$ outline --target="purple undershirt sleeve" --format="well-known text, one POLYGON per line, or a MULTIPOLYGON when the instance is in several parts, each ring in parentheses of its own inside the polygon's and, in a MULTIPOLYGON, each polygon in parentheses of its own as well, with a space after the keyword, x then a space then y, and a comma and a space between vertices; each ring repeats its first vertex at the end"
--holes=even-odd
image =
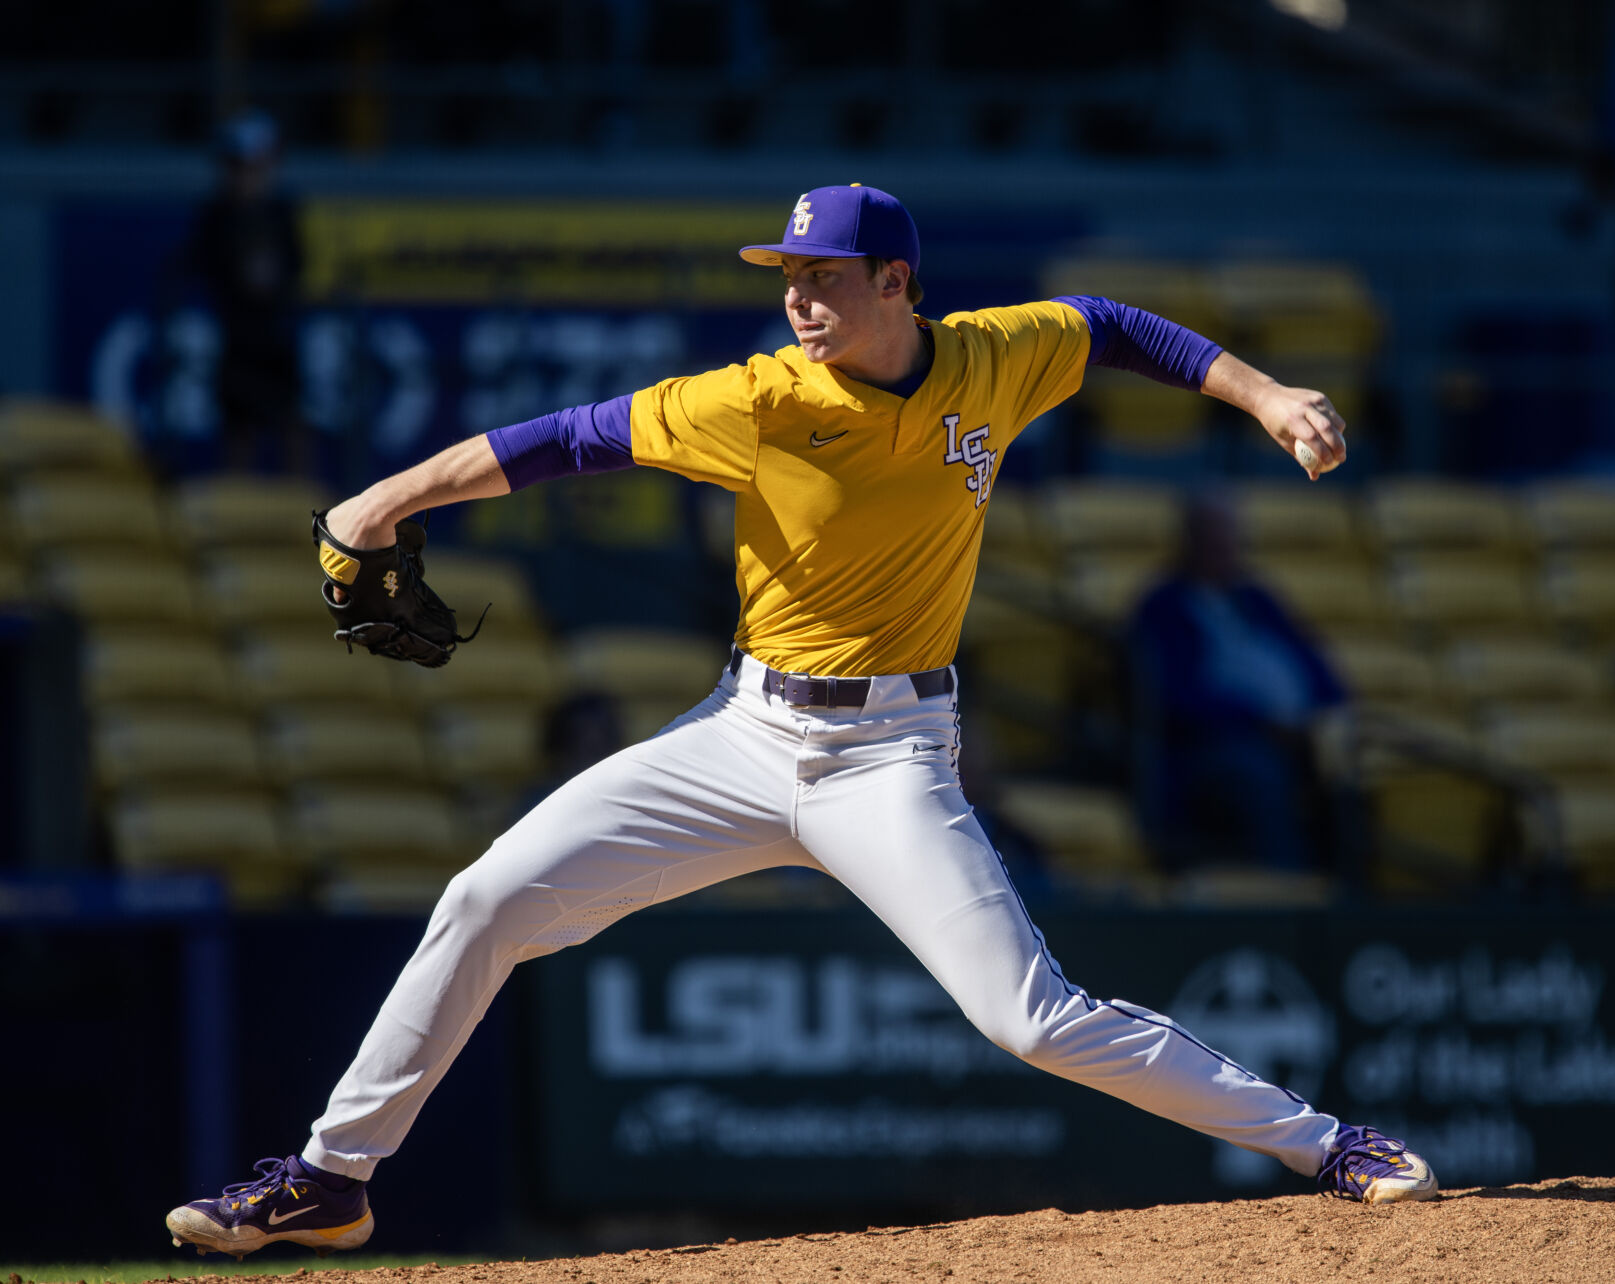
POLYGON ((633 465, 630 420, 631 394, 601 402, 568 408, 524 422, 490 431, 486 436, 513 491, 540 481, 571 474, 588 474, 622 469, 633 465))
POLYGON ((1065 303, 1082 313, 1088 322, 1092 338, 1089 364, 1130 371, 1169 385, 1194 391, 1200 390, 1212 362, 1223 350, 1220 346, 1182 326, 1151 313, 1097 296, 1057 296, 1055 301, 1065 303))

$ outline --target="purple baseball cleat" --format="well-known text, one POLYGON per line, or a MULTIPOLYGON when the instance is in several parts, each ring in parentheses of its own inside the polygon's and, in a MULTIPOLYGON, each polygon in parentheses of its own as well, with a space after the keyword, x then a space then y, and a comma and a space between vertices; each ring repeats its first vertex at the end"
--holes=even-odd
POLYGON ((1440 1194, 1436 1177, 1425 1160, 1407 1149, 1405 1143, 1388 1137, 1377 1129, 1342 1125, 1330 1145, 1328 1156, 1318 1177, 1320 1193, 1372 1204, 1397 1201, 1434 1199, 1440 1194))
POLYGON ((374 1228, 363 1181, 353 1180, 339 1192, 321 1182, 342 1179, 306 1164, 295 1156, 284 1159, 264 1159, 255 1164, 258 1180, 226 1186, 221 1197, 193 1201, 170 1212, 165 1220, 176 1247, 189 1242, 201 1255, 210 1250, 241 1257, 275 1242, 287 1241, 314 1248, 322 1257, 331 1251, 357 1248, 368 1240, 374 1228))

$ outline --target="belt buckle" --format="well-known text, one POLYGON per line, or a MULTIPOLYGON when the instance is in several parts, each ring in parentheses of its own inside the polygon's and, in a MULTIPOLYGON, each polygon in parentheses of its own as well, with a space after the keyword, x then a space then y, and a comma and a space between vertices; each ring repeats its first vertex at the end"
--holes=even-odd
POLYGON ((802 702, 791 701, 786 695, 788 685, 793 679, 806 684, 809 697, 812 693, 812 684, 814 680, 810 674, 803 672, 786 672, 782 674, 781 695, 787 705, 794 708, 809 708, 814 707, 811 698, 802 702))

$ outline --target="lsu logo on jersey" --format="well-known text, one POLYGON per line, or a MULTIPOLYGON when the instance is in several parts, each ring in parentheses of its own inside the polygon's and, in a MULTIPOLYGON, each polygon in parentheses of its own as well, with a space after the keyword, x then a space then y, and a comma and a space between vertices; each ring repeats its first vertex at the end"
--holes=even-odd
POLYGON ((806 192, 799 199, 793 210, 793 235, 800 237, 807 235, 810 224, 815 216, 809 212, 812 204, 806 198, 806 192))
POLYGON ((971 470, 965 481, 967 488, 975 494, 975 504, 977 508, 989 498, 998 451, 986 450, 985 444, 990 432, 990 424, 966 432, 961 438, 958 432, 960 417, 957 413, 942 417, 947 433, 947 450, 944 457, 944 464, 963 463, 971 470))

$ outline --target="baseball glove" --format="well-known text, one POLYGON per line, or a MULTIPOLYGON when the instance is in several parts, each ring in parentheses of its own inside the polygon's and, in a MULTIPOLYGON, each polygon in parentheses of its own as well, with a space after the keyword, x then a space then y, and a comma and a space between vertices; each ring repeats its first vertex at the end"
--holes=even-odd
POLYGON ((471 634, 461 638, 456 632, 455 613, 424 581, 422 552, 427 537, 423 525, 409 519, 396 524, 397 542, 392 548, 361 550, 348 547, 331 534, 322 511, 314 513, 313 532, 325 578, 321 591, 326 607, 339 626, 333 637, 346 644, 350 653, 357 644, 371 653, 432 668, 446 664, 458 644, 472 640, 481 629, 481 618, 471 634), (337 601, 336 589, 341 588, 344 600, 337 601))

